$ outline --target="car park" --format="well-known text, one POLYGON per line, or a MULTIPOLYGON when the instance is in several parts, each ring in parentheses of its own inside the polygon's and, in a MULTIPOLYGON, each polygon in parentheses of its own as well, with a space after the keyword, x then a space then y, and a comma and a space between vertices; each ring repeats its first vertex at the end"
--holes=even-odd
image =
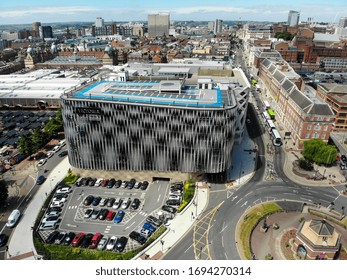
POLYGON ((131 201, 131 199, 129 198, 125 198, 122 203, 121 208, 123 209, 127 209, 128 208, 131 201))
POLYGON ((148 229, 149 231, 154 232, 156 230, 156 226, 155 228, 151 223, 147 222, 144 223, 142 228, 144 229, 148 229))
POLYGON ((118 209, 121 205, 123 201, 122 199, 118 197, 118 198, 114 200, 114 202, 112 206, 113 209, 118 209))
POLYGON ((58 236, 59 235, 59 231, 52 231, 54 232, 50 233, 45 242, 48 244, 53 244, 58 236))
POLYGON ((115 201, 115 198, 110 198, 107 203, 106 206, 108 207, 112 207, 115 201))
POLYGON ((117 238, 116 236, 112 236, 109 240, 106 246, 106 250, 110 251, 114 250, 115 244, 116 244, 117 238))
POLYGON ((100 250, 104 250, 108 242, 109 238, 105 236, 101 238, 97 246, 97 249, 100 250))
POLYGON ((141 201, 137 198, 136 198, 132 201, 131 205, 131 209, 135 210, 139 208, 140 202, 141 201))
POLYGON ((108 198, 102 198, 100 201, 99 206, 103 207, 106 206, 107 202, 108 202, 108 198))
POLYGON ((38 165, 39 166, 43 166, 47 161, 48 160, 44 158, 44 159, 39 160, 38 165))
POLYGON ((104 179, 101 178, 97 179, 94 185, 96 187, 100 187, 103 181, 103 180, 104 179))
POLYGON ((97 208, 93 210, 91 217, 92 220, 96 220, 99 216, 101 211, 101 208, 97 208))
POLYGON ((85 234, 82 232, 81 232, 77 234, 72 241, 71 244, 72 247, 78 247, 80 245, 84 238, 85 234))
POLYGON ((163 223, 157 218, 151 215, 149 215, 146 219, 146 221, 158 227, 159 226, 163 223))
POLYGON ((67 234, 66 232, 60 232, 56 239, 55 238, 54 244, 61 245, 64 240, 67 234))
POLYGON ((141 186, 140 189, 142 190, 146 190, 149 184, 147 181, 143 181, 141 186))
POLYGON ((36 185, 40 185, 43 184, 44 180, 45 182, 45 177, 42 175, 41 175, 37 178, 36 183, 36 185))
POLYGON ((62 244, 62 245, 66 246, 69 246, 75 237, 77 235, 73 232, 69 232, 66 236, 62 244))
POLYGON ((80 247, 83 248, 88 248, 88 246, 89 246, 94 235, 91 233, 89 233, 85 235, 81 243, 80 242, 80 247))
POLYGON ((96 249, 98 244, 102 237, 102 234, 98 232, 99 233, 96 233, 94 234, 90 243, 88 247, 90 249, 96 249))
POLYGON ((173 214, 177 212, 177 209, 171 206, 167 205, 163 205, 162 207, 162 211, 163 210, 165 211, 173 214))
POLYGON ((63 152, 59 153, 58 157, 59 155, 59 157, 63 157, 67 155, 69 153, 66 151, 61 151, 63 152))
POLYGON ((0 236, 0 247, 2 247, 6 245, 8 240, 8 236, 5 234, 1 233, 0 236))
POLYGON ((120 223, 124 217, 125 216, 125 212, 123 210, 119 210, 116 215, 114 219, 114 223, 120 223))
POLYGON ((106 221, 112 221, 113 220, 116 213, 117 212, 109 211, 106 217, 106 221))
POLYGON ((147 241, 147 239, 139 233, 135 231, 132 231, 129 235, 130 238, 136 241, 142 245, 147 241))
POLYGON ((92 201, 93 203, 94 197, 95 196, 90 195, 86 197, 83 202, 84 205, 87 206, 91 205, 92 201))
POLYGON ((96 197, 95 196, 92 202, 93 207, 94 206, 98 206, 101 200, 101 197, 99 196, 96 197))
POLYGON ((118 238, 116 243, 115 246, 115 250, 119 252, 123 252, 128 240, 128 238, 124 236, 123 236, 119 238, 118 238))
POLYGON ((61 146, 57 145, 55 146, 54 146, 52 150, 54 153, 58 152, 61 148, 61 146))
POLYGON ((89 217, 90 219, 91 214, 92 216, 93 208, 89 208, 85 210, 84 214, 84 218, 88 219, 89 217))
POLYGON ((109 211, 108 209, 102 209, 99 215, 99 219, 101 220, 105 220, 107 215, 109 211))

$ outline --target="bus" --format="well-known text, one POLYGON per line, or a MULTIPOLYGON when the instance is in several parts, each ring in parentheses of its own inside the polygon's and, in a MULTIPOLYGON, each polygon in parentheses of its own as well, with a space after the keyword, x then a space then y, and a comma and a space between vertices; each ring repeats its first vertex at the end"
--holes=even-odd
POLYGON ((270 105, 268 101, 264 100, 263 103, 265 111, 266 110, 270 109, 270 105))
POLYGON ((271 134, 271 133, 273 129, 277 129, 276 128, 273 121, 269 119, 265 121, 265 123, 268 128, 269 133, 271 134))
POLYGON ((272 132, 273 141, 273 145, 278 147, 282 145, 281 137, 277 129, 272 129, 271 134, 272 132))
POLYGON ((275 114, 273 110, 272 109, 268 109, 267 111, 271 119, 271 120, 275 120, 275 114))

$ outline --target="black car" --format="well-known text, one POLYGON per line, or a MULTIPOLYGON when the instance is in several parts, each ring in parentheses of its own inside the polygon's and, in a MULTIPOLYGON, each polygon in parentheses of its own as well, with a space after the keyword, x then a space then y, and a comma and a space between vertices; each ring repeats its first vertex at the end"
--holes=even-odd
POLYGON ((115 198, 110 198, 107 203, 106 206, 108 207, 112 207, 115 201, 115 198))
POLYGON ((166 201, 166 205, 173 206, 179 206, 180 205, 180 201, 179 200, 171 199, 166 201))
POLYGON ((59 231, 54 231, 47 237, 46 242, 48 244, 53 244, 58 236, 59 235, 59 231))
POLYGON ((112 179, 109 180, 106 186, 107 188, 111 188, 115 185, 116 181, 113 177, 112 179))
POLYGON ((44 182, 46 178, 42 175, 38 177, 36 183, 36 185, 40 185, 44 182))
POLYGON ((58 183, 60 184, 57 184, 56 189, 58 190, 64 188, 70 188, 70 186, 66 184, 62 183, 58 183))
POLYGON ((50 207, 49 209, 48 207, 46 214, 53 212, 61 212, 62 208, 60 207, 50 207))
POLYGON ((92 201, 93 203, 94 197, 95 196, 90 195, 86 197, 83 203, 86 207, 87 206, 91 205, 92 201))
POLYGON ((143 181, 141 186, 140 189, 142 190, 146 190, 149 184, 147 181, 143 181))
POLYGON ((62 244, 62 243, 64 240, 67 234, 66 232, 60 232, 56 239, 55 240, 54 244, 58 244, 58 245, 62 244))
POLYGON ((97 178, 92 178, 92 179, 88 181, 88 186, 89 186, 93 187, 95 184, 97 180, 97 178))
POLYGON ((99 196, 96 197, 95 196, 92 202, 92 205, 95 206, 96 206, 100 203, 101 197, 99 196))
POLYGON ((89 233, 85 235, 84 239, 83 239, 81 244, 80 247, 84 248, 88 248, 89 245, 94 235, 91 233, 89 233))
POLYGON ((122 181, 121 180, 117 180, 115 184, 114 183, 114 187, 118 189, 122 184, 122 181))
POLYGON ((59 157, 63 157, 67 155, 69 153, 66 151, 62 151, 59 155, 59 157))
POLYGON ((140 200, 137 198, 136 198, 132 201, 131 205, 131 209, 135 210, 138 209, 138 208, 140 204, 140 200))
POLYGON ((81 185, 83 186, 87 186, 89 182, 92 178, 90 177, 86 177, 81 180, 81 185))
POLYGON ((123 236, 119 238, 118 238, 115 245, 115 250, 119 252, 123 252, 124 249, 127 243, 128 239, 128 238, 124 236, 123 236))
POLYGON ((102 209, 99 215, 99 219, 101 220, 105 220, 107 215, 109 211, 110 210, 104 209, 102 209))
POLYGON ((142 245, 148 240, 138 232, 134 231, 132 231, 129 235, 130 238, 136 241, 142 245))
POLYGON ((62 243, 62 245, 67 246, 69 246, 74 238, 75 238, 76 234, 73 232, 69 232, 64 239, 62 243))
POLYGON ((162 207, 162 211, 163 210, 167 212, 175 214, 177 211, 177 209, 171 206, 167 205, 163 205, 162 207))
POLYGON ((347 159, 346 155, 341 155, 341 160, 345 163, 347 163, 347 159))
POLYGON ((63 198, 67 198, 68 196, 68 194, 64 193, 59 194, 59 192, 57 195, 57 192, 54 196, 54 198, 60 199, 63 198))
POLYGON ((9 237, 5 234, 0 234, 0 247, 2 247, 6 245, 8 238, 9 237))
POLYGON ((147 222, 151 223, 156 226, 157 226, 157 227, 161 225, 162 223, 159 219, 155 217, 150 215, 150 217, 149 215, 146 219, 147 222))
POLYGON ((127 187, 129 189, 135 188, 134 187, 134 186, 136 182, 136 180, 135 179, 131 179, 128 184, 127 187))

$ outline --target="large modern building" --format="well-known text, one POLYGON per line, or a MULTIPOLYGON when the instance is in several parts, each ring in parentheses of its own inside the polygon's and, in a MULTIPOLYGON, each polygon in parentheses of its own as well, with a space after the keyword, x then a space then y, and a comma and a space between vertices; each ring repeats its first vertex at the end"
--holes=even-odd
POLYGON ((161 36, 166 35, 164 36, 169 36, 170 20, 170 18, 168 13, 161 13, 157 14, 152 14, 148 15, 148 35, 151 37, 161 36))
POLYGON ((287 24, 291 27, 298 25, 300 16, 300 12, 291 10, 292 11, 289 11, 287 24))
POLYGON ((67 146, 71 165, 76 168, 98 170, 118 170, 199 173, 221 173, 227 170, 231 164, 231 154, 238 125, 245 122, 245 114, 239 111, 246 111, 248 99, 249 85, 241 70, 235 68, 235 72, 230 69, 228 77, 207 76, 201 75, 192 82, 185 79, 153 81, 154 80, 125 82, 115 81, 100 81, 74 93, 64 94, 61 102, 67 146))

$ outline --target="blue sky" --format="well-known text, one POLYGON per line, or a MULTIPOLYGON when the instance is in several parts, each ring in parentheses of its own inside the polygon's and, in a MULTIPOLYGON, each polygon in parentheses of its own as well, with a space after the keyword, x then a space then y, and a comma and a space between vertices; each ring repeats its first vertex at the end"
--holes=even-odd
POLYGON ((220 0, 216 1, 198 0, 108 0, 95 1, 85 0, 58 0, 48 0, 44 1, 40 0, 16 0, 10 1, 2 0, 0 3, 0 24, 31 23, 35 21, 39 21, 44 23, 55 22, 84 21, 94 21, 96 17, 103 17, 105 21, 126 21, 147 20, 148 13, 165 12, 170 12, 170 20, 213 20, 217 18, 225 20, 231 20, 278 21, 287 21, 288 10, 296 10, 301 12, 300 19, 306 21, 310 16, 314 21, 337 22, 341 16, 347 16, 347 0, 335 0, 331 1, 315 0, 300 1, 296 0, 272 0, 268 1, 246 0, 241 1, 237 0, 220 0))

